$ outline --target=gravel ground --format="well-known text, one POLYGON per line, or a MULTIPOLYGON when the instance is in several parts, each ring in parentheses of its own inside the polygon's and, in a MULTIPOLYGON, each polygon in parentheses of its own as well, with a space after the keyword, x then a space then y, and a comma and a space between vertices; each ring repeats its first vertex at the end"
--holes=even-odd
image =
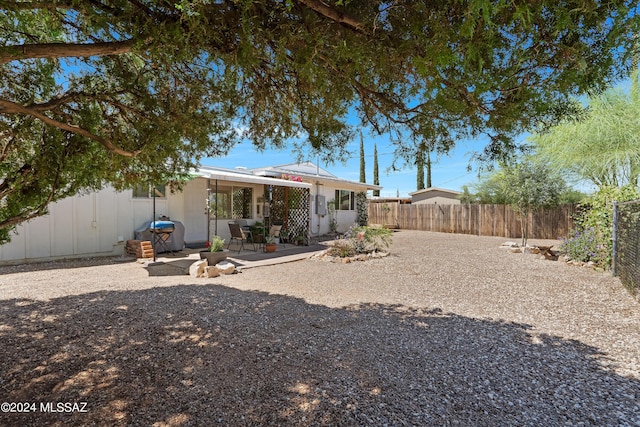
POLYGON ((0 426, 76 425, 135 426, 285 425, 358 426, 450 425, 507 426, 640 426, 640 305, 611 274, 507 252, 498 246, 506 239, 404 231, 395 233, 390 257, 346 264, 313 259, 247 270, 239 274, 200 280, 185 276, 151 276, 143 265, 103 259, 0 268, 0 401, 15 403, 9 409, 26 409, 17 403, 28 402, 29 413, 0 413, 0 426))

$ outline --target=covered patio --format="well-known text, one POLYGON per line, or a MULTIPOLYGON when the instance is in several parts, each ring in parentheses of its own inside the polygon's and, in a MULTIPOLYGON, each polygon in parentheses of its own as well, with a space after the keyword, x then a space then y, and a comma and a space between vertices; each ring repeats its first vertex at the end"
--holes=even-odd
POLYGON ((228 222, 244 219, 249 226, 260 222, 266 231, 273 225, 282 225, 282 231, 291 236, 303 236, 306 242, 309 242, 310 222, 310 194, 311 184, 289 180, 259 176, 240 170, 224 170, 217 168, 201 168, 200 177, 206 179, 206 196, 207 220, 206 241, 210 242, 213 236, 219 236, 228 242, 230 237, 228 222))

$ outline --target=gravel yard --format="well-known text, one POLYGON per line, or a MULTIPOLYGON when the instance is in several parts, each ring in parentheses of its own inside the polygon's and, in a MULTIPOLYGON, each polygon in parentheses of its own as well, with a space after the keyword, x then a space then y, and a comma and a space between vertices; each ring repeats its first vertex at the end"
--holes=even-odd
POLYGON ((471 426, 640 426, 640 305, 611 274, 507 252, 498 246, 507 239, 404 231, 395 233, 390 257, 346 264, 312 260, 248 269, 239 274, 202 280, 180 275, 155 276, 140 263, 88 260, 0 268, 0 402, 14 402, 9 409, 24 410, 26 401, 28 413, 0 412, 1 426, 83 425, 126 426, 296 425, 344 426, 471 426))

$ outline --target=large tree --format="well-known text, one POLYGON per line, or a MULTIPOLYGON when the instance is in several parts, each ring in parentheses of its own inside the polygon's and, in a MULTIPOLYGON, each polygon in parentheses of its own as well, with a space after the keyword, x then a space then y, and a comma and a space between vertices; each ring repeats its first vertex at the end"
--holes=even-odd
POLYGON ((622 187, 630 184, 637 187, 640 183, 640 101, 638 74, 637 68, 632 74, 631 91, 627 92, 620 89, 611 89, 604 93, 589 99, 584 115, 576 119, 568 119, 544 132, 531 137, 537 153, 558 169, 569 174, 578 180, 586 181, 600 188, 612 187, 622 187))
POLYGON ((363 183, 366 183, 366 173, 365 154, 363 136, 361 131, 360 134, 360 172, 359 181, 363 183))
MULTIPOLYGON (((143 181, 156 182, 180 177, 203 156, 221 155, 242 136, 251 139, 257 147, 282 146, 293 136, 305 135, 304 144, 332 158, 340 157, 353 135, 345 119, 356 110, 363 122, 381 132, 437 133, 441 145, 453 145, 455 136, 489 134, 488 154, 501 154, 513 147, 510 137, 539 122, 555 120, 569 96, 601 86, 627 70, 629 45, 638 26, 636 0, 495 1, 365 0, 97 0, 5 1, 0 1, 0 242, 6 240, 12 226, 45 212, 48 203, 82 189, 97 188, 107 182, 119 188, 143 181)), ((406 152, 399 142, 398 155, 406 152)))
MULTIPOLYGON (((380 185, 379 178, 379 170, 378 159, 377 146, 374 142, 373 164, 373 184, 376 185, 380 185)), ((373 190, 373 191, 372 195, 376 197, 380 197, 380 190, 373 190)))
POLYGON ((566 184, 558 175, 554 175, 548 167, 541 163, 534 163, 527 161, 523 161, 514 165, 503 166, 504 178, 502 182, 502 191, 511 207, 518 216, 521 224, 522 246, 526 246, 529 234, 529 218, 532 211, 539 208, 556 206, 560 202, 562 194, 566 191, 566 184))

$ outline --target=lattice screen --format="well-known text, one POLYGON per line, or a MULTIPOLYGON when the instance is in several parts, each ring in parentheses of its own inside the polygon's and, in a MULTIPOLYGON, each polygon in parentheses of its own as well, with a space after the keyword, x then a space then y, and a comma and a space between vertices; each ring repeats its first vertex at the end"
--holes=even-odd
POLYGON ((282 187, 273 187, 271 204, 270 208, 271 216, 270 218, 271 224, 282 224, 284 230, 288 230, 292 237, 302 234, 306 238, 308 238, 310 217, 310 194, 309 189, 302 188, 282 187))
POLYGON ((242 188, 234 189, 232 197, 232 218, 251 218, 252 206, 252 188, 248 187, 246 188, 242 188))

